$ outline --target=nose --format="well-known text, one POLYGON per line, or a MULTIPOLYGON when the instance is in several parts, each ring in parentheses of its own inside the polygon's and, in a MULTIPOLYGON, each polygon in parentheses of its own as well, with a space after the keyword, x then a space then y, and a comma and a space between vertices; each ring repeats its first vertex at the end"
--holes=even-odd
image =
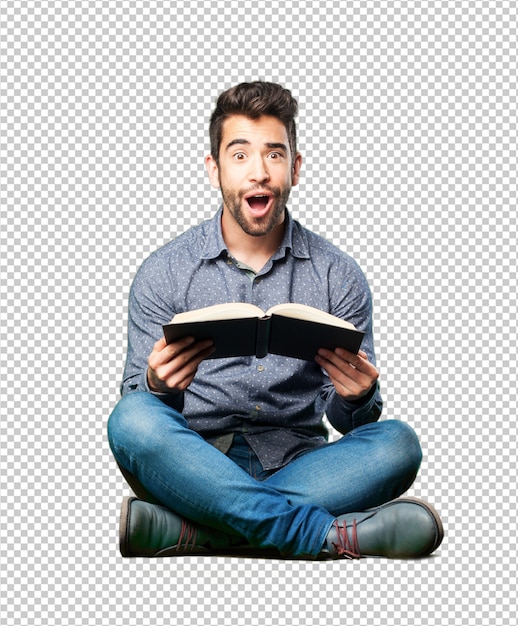
POLYGON ((250 182, 261 183, 269 180, 270 177, 266 161, 260 155, 255 158, 250 160, 249 174, 249 178, 250 182))

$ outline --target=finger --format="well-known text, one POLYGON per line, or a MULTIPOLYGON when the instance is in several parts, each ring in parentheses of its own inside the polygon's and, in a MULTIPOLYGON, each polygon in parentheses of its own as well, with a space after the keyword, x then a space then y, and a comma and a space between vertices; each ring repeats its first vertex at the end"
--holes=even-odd
POLYGON ((364 357, 360 352, 355 354, 343 349, 339 348, 335 351, 336 355, 345 361, 350 365, 356 369, 362 370, 364 365, 364 364, 368 363, 367 356, 365 353, 363 353, 364 357))
POLYGON ((317 361, 328 375, 331 381, 340 395, 346 398, 355 399, 362 397, 371 387, 373 383, 370 378, 359 373, 358 370, 346 363, 346 371, 337 367, 331 362, 326 360, 321 357, 317 357, 317 361))
POLYGON ((210 351, 212 344, 211 340, 193 343, 188 340, 184 340, 168 345, 162 352, 151 354, 147 362, 151 368, 161 380, 166 381, 173 376, 175 376, 201 354, 198 359, 200 362, 206 356, 202 353, 206 350, 210 351))
MULTIPOLYGON (((211 352, 214 345, 211 339, 200 341, 194 343, 190 343, 181 349, 174 353, 172 358, 178 359, 180 363, 187 363, 191 361, 207 351, 211 352)), ((206 357, 200 357, 200 361, 206 357)))
POLYGON ((319 355, 316 358, 317 363, 323 368, 332 379, 344 384, 350 379, 354 382, 358 378, 362 375, 360 372, 348 362, 341 359, 334 358, 332 353, 328 359, 319 355))
POLYGON ((170 360, 174 358, 180 354, 190 346, 192 346, 195 342, 194 337, 188 336, 183 338, 166 345, 163 349, 163 356, 166 360, 170 360))
POLYGON ((361 351, 355 354, 339 347, 327 357, 339 367, 341 366, 341 362, 331 355, 336 355, 341 360, 348 364, 351 367, 363 373, 368 376, 378 378, 378 372, 375 366, 368 360, 368 356, 365 352, 361 351))
POLYGON ((165 348, 167 344, 164 336, 163 336, 155 342, 153 347, 153 351, 159 352, 165 348))
POLYGON ((182 363, 176 363, 176 357, 184 351, 195 339, 188 337, 172 343, 168 345, 162 337, 155 343, 154 348, 148 358, 148 375, 155 384, 163 383, 175 372, 182 363))
MULTIPOLYGON (((184 362, 182 366, 174 370, 165 381, 168 387, 182 390, 186 389, 193 379, 201 362, 213 353, 215 348, 211 342, 211 345, 202 350, 197 352, 190 358, 184 362)), ((185 355, 181 355, 182 360, 185 355)))
POLYGON ((188 360, 195 354, 211 345, 211 340, 207 340, 195 343, 194 337, 186 337, 177 341, 164 345, 160 342, 156 342, 157 349, 152 352, 148 360, 148 364, 154 369, 174 361, 181 356, 180 365, 188 360), (192 352, 186 352, 190 346, 194 346, 192 352))
POLYGON ((356 396, 361 393, 362 387, 353 377, 354 370, 350 368, 351 375, 348 375, 329 362, 322 361, 321 365, 335 387, 340 394, 346 396, 356 396))
POLYGON ((173 354, 163 365, 167 370, 167 375, 163 378, 168 378, 170 375, 175 374, 186 368, 189 370, 189 366, 195 368, 206 356, 212 352, 214 348, 211 340, 207 340, 203 341, 200 341, 186 347, 178 352, 173 354))
POLYGON ((348 361, 357 358, 359 353, 357 354, 353 352, 349 351, 344 348, 339 347, 334 350, 324 348, 320 348, 318 352, 326 356, 335 355, 339 355, 343 359, 348 361))
POLYGON ((171 356, 181 351, 185 347, 194 342, 194 338, 190 337, 182 338, 181 340, 167 344, 165 337, 162 337, 155 342, 151 355, 154 360, 157 364, 170 360, 171 356))
POLYGON ((361 356, 341 348, 337 348, 335 351, 324 349, 320 349, 318 353, 319 355, 336 366, 342 368, 346 365, 352 366, 357 369, 360 369, 363 361, 361 356))
POLYGON ((330 377, 343 385, 352 384, 370 388, 374 382, 379 376, 378 370, 368 361, 348 352, 349 357, 353 362, 344 359, 334 352, 326 351, 326 356, 317 356, 317 363, 324 368, 330 377))

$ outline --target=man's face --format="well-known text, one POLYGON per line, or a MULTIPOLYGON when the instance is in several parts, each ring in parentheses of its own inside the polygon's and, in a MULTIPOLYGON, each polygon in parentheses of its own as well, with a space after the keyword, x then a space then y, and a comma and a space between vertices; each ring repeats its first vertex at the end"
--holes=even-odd
POLYGON ((292 186, 298 183, 301 160, 299 153, 294 158, 290 150, 287 132, 283 123, 275 117, 263 116, 255 120, 241 115, 234 115, 224 121, 218 165, 210 155, 206 160, 209 175, 212 185, 221 189, 223 200, 225 219, 234 221, 247 235, 258 237, 268 235, 278 225, 284 221, 285 208, 292 186))

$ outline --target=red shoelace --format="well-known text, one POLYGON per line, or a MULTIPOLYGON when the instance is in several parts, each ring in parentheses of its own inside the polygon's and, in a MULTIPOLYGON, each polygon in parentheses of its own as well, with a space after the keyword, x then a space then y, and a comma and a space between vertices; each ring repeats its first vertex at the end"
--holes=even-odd
POLYGON ((182 518, 182 522, 179 539, 176 548, 177 551, 181 551, 185 550, 192 549, 197 545, 196 542, 198 534, 198 529, 194 525, 190 523, 186 520, 182 518))
POLYGON ((354 518, 351 530, 352 539, 349 538, 346 521, 343 519, 343 526, 338 524, 338 520, 335 520, 334 524, 337 534, 337 543, 332 542, 332 544, 336 550, 338 555, 347 559, 357 559, 361 558, 361 555, 357 537, 357 528, 356 521, 354 518))

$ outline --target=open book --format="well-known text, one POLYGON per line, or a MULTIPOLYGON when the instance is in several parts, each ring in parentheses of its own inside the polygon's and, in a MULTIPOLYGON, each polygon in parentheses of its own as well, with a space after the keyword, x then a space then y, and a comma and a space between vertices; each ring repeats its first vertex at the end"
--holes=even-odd
POLYGON ((313 361, 319 348, 335 349, 341 347, 355 353, 359 350, 364 334, 356 329, 352 324, 323 311, 306 305, 291 303, 277 305, 264 312, 255 305, 237 302, 221 304, 177 314, 169 324, 163 326, 165 338, 168 343, 187 336, 193 336, 196 340, 213 339, 215 350, 208 358, 243 356, 254 356, 261 358, 269 353, 313 361))

